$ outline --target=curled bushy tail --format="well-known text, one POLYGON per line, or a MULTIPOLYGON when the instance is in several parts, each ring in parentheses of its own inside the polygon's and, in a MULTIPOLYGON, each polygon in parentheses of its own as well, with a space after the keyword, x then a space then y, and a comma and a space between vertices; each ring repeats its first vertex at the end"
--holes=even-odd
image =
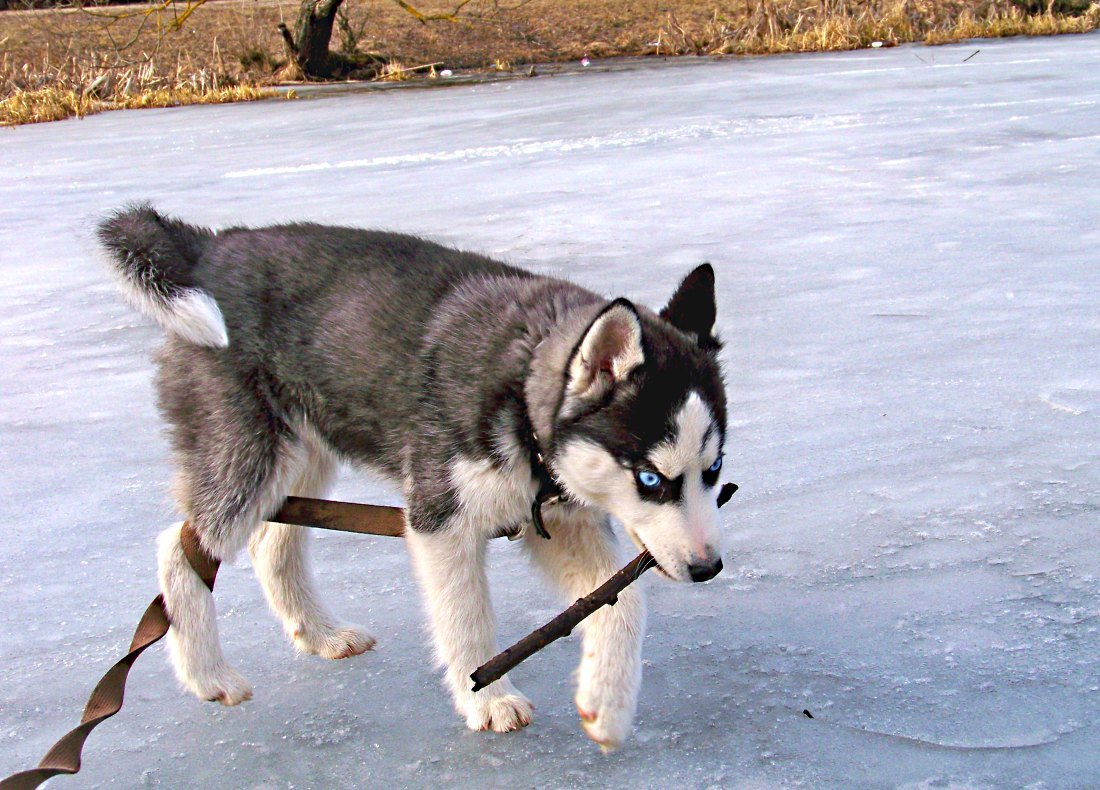
POLYGON ((109 253, 113 270, 119 275, 121 288, 128 301, 167 330, 196 345, 215 347, 228 347, 228 336, 222 313, 212 296, 197 286, 193 277, 193 271, 206 245, 213 237, 212 233, 160 215, 148 203, 126 207, 103 221, 97 229, 98 238, 109 253))

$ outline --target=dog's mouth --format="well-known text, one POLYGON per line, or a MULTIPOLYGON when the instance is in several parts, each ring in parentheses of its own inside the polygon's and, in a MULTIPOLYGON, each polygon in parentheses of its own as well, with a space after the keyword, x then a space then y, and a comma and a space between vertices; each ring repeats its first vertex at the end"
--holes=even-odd
POLYGON ((667 580, 672 581, 677 581, 663 569, 659 562, 658 563, 654 557, 653 562, 653 569, 661 576, 667 580))
POLYGON ((676 581, 676 579, 664 569, 653 554, 639 537, 635 534, 633 530, 627 529, 628 534, 632 541, 640 550, 649 552, 653 563, 652 568, 661 576, 667 580, 672 581, 676 581))

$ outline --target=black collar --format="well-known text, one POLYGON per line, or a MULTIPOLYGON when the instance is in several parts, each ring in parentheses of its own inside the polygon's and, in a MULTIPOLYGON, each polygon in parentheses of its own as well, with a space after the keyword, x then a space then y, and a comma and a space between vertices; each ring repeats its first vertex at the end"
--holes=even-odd
POLYGON ((538 481, 538 489, 532 504, 531 513, 532 522, 536 532, 541 537, 547 540, 551 537, 544 524, 541 511, 544 503, 564 497, 565 492, 554 478, 546 463, 538 437, 528 418, 528 423, 526 427, 528 451, 532 477, 538 481))

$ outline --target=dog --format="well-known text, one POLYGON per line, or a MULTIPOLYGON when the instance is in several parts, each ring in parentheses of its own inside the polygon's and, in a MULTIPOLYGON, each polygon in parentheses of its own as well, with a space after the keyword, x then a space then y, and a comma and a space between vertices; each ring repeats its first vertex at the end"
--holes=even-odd
MULTIPOLYGON (((533 706, 505 677, 474 694, 468 676, 497 651, 485 569, 487 539, 518 531, 531 559, 568 597, 587 595, 618 568, 621 560, 610 518, 618 520, 636 546, 650 550, 662 575, 676 581, 706 581, 722 570, 720 526, 715 498, 726 431, 726 401, 718 351, 713 268, 705 263, 689 273, 660 312, 410 235, 310 224, 212 230, 186 224, 140 203, 115 212, 98 226, 98 235, 127 300, 168 332, 158 358, 157 403, 170 428, 176 475, 173 495, 206 552, 225 562, 246 546, 267 599, 298 651, 335 659, 361 654, 375 643, 364 629, 338 620, 320 601, 307 562, 306 530, 269 521, 287 496, 324 497, 341 460, 365 467, 400 486, 406 502, 406 540, 428 610, 435 650, 458 713, 472 730, 512 731, 531 723, 533 706), (561 497, 540 511, 547 486, 561 497)), ((631 730, 641 677, 641 648, 646 616, 642 591, 635 584, 585 622, 575 701, 586 734, 606 749, 619 747, 631 730)), ((158 537, 158 580, 170 618, 169 653, 180 683, 200 698, 233 706, 251 697, 251 686, 224 659, 218 639, 213 597, 187 561, 176 524, 158 537)))

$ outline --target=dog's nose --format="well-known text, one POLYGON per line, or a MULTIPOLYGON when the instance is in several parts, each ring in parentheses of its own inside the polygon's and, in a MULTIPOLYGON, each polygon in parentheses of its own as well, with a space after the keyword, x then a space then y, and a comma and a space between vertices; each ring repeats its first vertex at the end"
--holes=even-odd
POLYGON ((723 561, 719 558, 712 563, 696 564, 690 564, 688 569, 693 582, 704 582, 710 580, 721 572, 723 568, 723 561))

